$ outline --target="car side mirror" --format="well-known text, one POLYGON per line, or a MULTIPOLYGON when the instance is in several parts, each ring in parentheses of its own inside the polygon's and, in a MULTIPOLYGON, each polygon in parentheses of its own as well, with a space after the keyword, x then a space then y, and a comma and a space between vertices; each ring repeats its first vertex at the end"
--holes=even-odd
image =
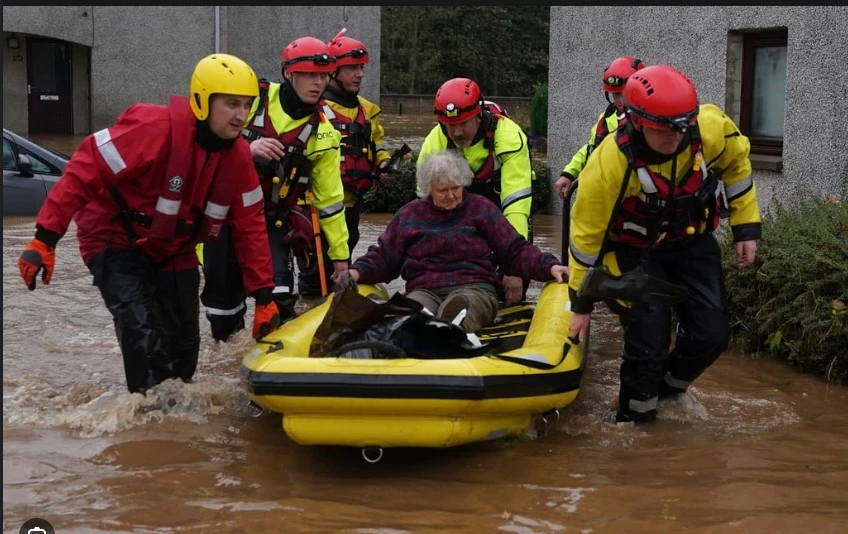
POLYGON ((31 161, 27 155, 23 154, 18 154, 18 169, 21 176, 26 177, 33 177, 33 166, 31 161))

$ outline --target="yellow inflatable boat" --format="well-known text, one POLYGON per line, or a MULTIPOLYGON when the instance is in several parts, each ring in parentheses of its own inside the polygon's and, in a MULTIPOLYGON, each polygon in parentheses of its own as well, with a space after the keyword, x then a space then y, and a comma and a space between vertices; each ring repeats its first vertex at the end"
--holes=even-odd
MULTIPOLYGON (((519 434, 539 416, 548 419, 577 398, 585 358, 584 343, 574 344, 568 338, 570 316, 567 284, 548 283, 543 287, 536 304, 502 309, 494 322, 478 334, 481 347, 472 356, 426 359, 405 357, 371 358, 329 356, 315 353, 315 337, 334 299, 329 299, 280 327, 249 350, 243 360, 241 376, 249 398, 261 408, 282 414, 285 434, 301 445, 330 445, 360 447, 366 460, 377 461, 386 447, 449 447, 519 434)), ((359 294, 389 299, 383 284, 375 286, 359 285, 359 294)))

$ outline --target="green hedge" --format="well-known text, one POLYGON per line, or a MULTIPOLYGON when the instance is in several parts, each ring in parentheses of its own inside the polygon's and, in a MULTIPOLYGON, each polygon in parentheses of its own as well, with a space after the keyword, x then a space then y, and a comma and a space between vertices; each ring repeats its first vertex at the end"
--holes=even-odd
POLYGON ((735 268, 735 248, 730 239, 726 240, 723 262, 729 301, 734 346, 754 355, 771 355, 784 358, 805 372, 820 375, 832 382, 842 383, 848 374, 848 234, 848 202, 836 195, 829 195, 823 199, 805 198, 790 208, 775 200, 770 212, 763 217, 763 238, 759 241, 756 264, 746 269, 735 268))
POLYGON ((530 110, 530 133, 536 135, 547 136, 548 124, 547 125, 548 115, 548 83, 542 83, 537 86, 533 97, 531 101, 530 110))
MULTIPOLYGON (((394 180, 389 185, 378 184, 366 193, 362 200, 361 208, 363 213, 395 213, 402 205, 416 198, 415 163, 418 157, 417 152, 413 152, 409 157, 401 162, 394 180)), ((548 178, 549 174, 547 166, 535 163, 533 167, 536 174, 536 178, 533 183, 533 193, 532 214, 551 214, 551 199, 552 189, 548 178)))

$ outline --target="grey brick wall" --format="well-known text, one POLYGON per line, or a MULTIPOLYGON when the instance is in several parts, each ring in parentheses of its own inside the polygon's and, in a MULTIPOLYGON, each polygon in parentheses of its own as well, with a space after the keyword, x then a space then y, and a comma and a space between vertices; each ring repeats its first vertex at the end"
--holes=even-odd
MULTIPOLYGON (((88 92, 76 87, 76 80, 85 74, 86 65, 80 73, 76 65, 90 47, 91 125, 74 124, 81 134, 107 126, 127 107, 136 102, 166 103, 170 94, 187 94, 191 71, 199 59, 215 51, 216 37, 215 6, 159 6, 147 7, 93 6, 35 7, 3 6, 4 41, 9 32, 14 32, 25 40, 28 34, 66 40, 75 43, 75 123, 83 123, 88 113, 88 92)), ((274 79, 279 77, 281 51, 288 42, 300 36, 311 35, 327 41, 343 27, 348 27, 348 35, 361 41, 368 47, 371 59, 361 93, 372 101, 379 102, 380 6, 221 6, 219 10, 219 51, 237 55, 249 63, 259 75, 274 79)), ((23 62, 13 62, 4 45, 4 125, 22 133, 27 131, 26 72, 23 62)))
POLYGON ((848 125, 844 119, 848 92, 845 74, 848 70, 848 8, 819 6, 803 7, 740 6, 732 7, 677 7, 663 6, 641 7, 573 7, 553 6, 551 10, 548 136, 548 157, 554 179, 576 150, 588 140, 591 127, 606 104, 601 85, 602 71, 611 60, 622 55, 635 55, 649 64, 670 63, 688 74, 696 85, 701 102, 711 102, 738 116, 738 102, 733 99, 739 82, 731 32, 748 29, 788 28, 786 99, 784 130, 783 172, 754 171, 761 208, 765 209, 776 199, 791 201, 806 192, 819 196, 832 192, 845 193, 848 186, 848 152, 844 148, 848 125), (614 32, 621 25, 626 31, 614 32))

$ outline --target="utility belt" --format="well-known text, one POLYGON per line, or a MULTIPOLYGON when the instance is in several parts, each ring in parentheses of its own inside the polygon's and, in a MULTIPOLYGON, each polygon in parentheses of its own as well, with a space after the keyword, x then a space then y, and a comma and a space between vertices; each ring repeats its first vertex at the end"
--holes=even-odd
POLYGON ((269 233, 276 235, 282 230, 281 242, 291 247, 295 253, 305 255, 315 250, 314 241, 316 232, 321 230, 314 228, 311 210, 315 209, 306 202, 307 193, 310 189, 312 162, 304 155, 301 147, 293 146, 279 162, 267 162, 260 168, 258 161, 257 168, 263 181, 270 182, 270 190, 266 190, 266 199, 264 205, 264 212, 269 233))
POLYGON ((266 205, 264 212, 269 233, 282 229, 281 242, 289 246, 298 254, 307 254, 315 250, 314 243, 315 231, 321 231, 313 228, 311 213, 312 207, 303 199, 292 205, 266 205))
POLYGON ((362 157, 368 157, 369 154, 368 145, 364 143, 350 142, 350 140, 344 140, 340 147, 340 154, 343 156, 350 156, 355 158, 362 157))
MULTIPOLYGON (((120 220, 141 226, 148 229, 152 226, 152 217, 140 212, 120 211, 113 217, 112 221, 120 220)), ((189 223, 184 220, 178 220, 176 223, 176 236, 188 236, 195 232, 199 223, 189 223)))

